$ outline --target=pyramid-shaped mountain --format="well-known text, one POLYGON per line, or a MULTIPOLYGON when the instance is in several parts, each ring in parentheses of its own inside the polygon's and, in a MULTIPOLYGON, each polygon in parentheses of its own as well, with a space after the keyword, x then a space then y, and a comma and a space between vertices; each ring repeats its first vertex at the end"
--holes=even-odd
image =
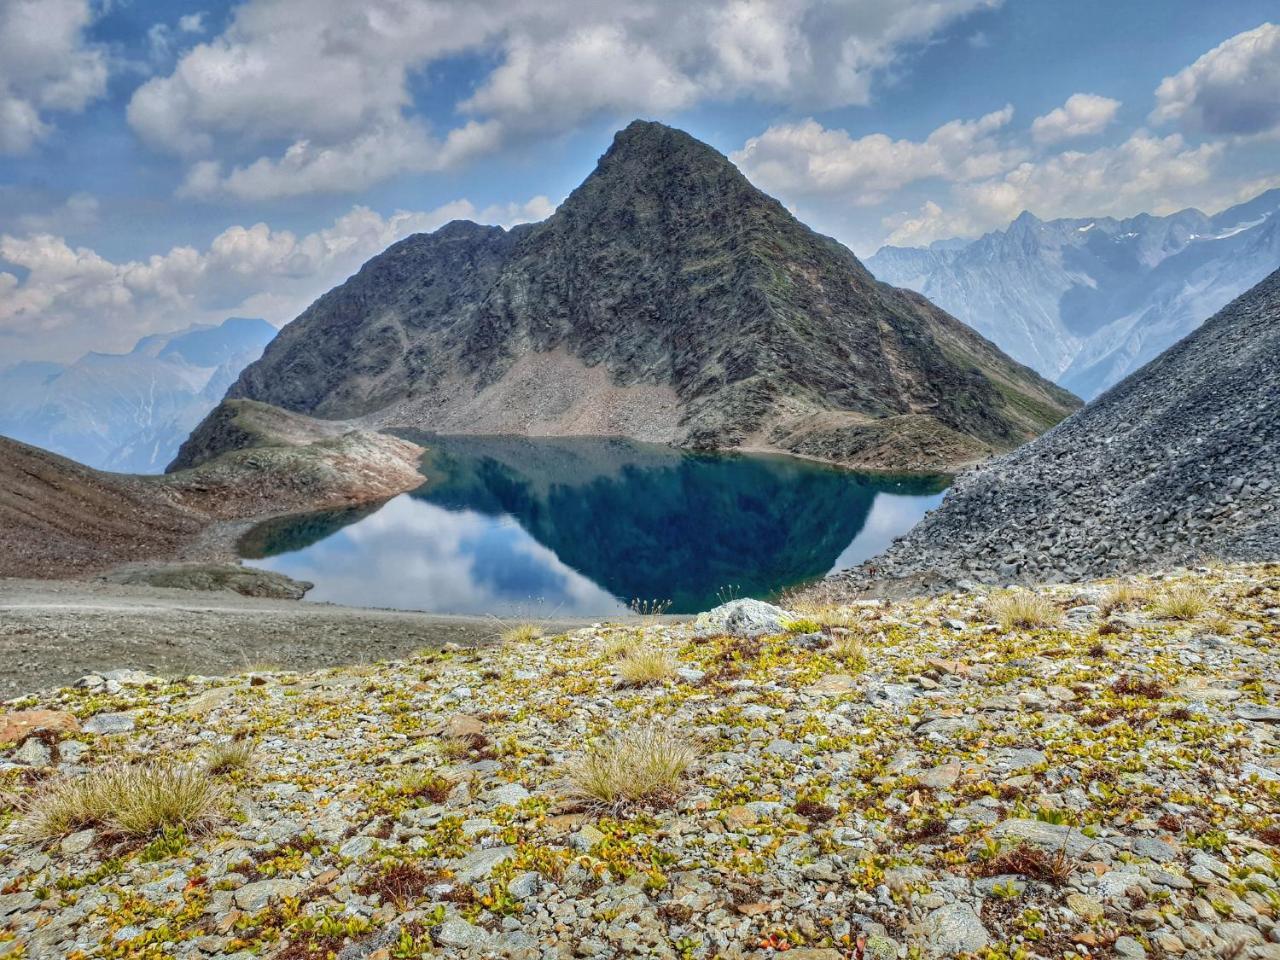
MULTIPOLYGON (((619 133, 593 172, 546 221, 509 230, 460 221, 395 244, 291 322, 227 393, 327 419, 361 418, 365 424, 449 433, 549 435, 619 435, 696 447, 780 450, 862 466, 898 469, 946 469, 1012 448, 1049 428, 1079 403, 922 297, 877 282, 847 248, 799 223, 781 204, 755 188, 723 155, 679 130, 638 120, 619 133)), ((199 429, 177 463, 191 463, 203 448, 199 429)))

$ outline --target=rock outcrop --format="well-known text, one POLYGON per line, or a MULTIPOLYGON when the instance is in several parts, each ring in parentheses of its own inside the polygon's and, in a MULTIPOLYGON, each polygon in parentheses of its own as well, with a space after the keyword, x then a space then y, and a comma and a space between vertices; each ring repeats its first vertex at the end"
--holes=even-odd
POLYGON ((1276 272, 1207 321, 1202 327, 1038 440, 960 477, 941 506, 879 558, 826 582, 825 589, 838 592, 902 578, 941 585, 967 578, 985 582, 1071 579, 1213 558, 1230 560, 1273 559, 1280 555, 1280 271, 1276 272))
MULTIPOLYGON (((261 405, 239 404, 235 429, 249 439, 217 457, 193 454, 194 467, 162 476, 142 477, 101 472, 40 449, 0 437, 0 576, 47 577, 73 576, 109 570, 122 564, 182 558, 220 521, 240 521, 294 511, 316 510, 390 498, 423 482, 416 466, 423 449, 410 441, 274 411, 261 405)), ((227 542, 208 542, 193 559, 234 560, 227 542)))
POLYGON ((593 172, 547 221, 506 230, 462 221, 397 243, 307 309, 232 386, 227 397, 258 400, 307 415, 443 433, 622 436, 704 448, 765 448, 869 467, 940 470, 976 461, 1034 438, 1077 406, 1075 398, 1002 354, 998 348, 921 297, 877 282, 846 247, 807 228, 753 185, 720 153, 678 130, 639 120, 620 132, 593 172))

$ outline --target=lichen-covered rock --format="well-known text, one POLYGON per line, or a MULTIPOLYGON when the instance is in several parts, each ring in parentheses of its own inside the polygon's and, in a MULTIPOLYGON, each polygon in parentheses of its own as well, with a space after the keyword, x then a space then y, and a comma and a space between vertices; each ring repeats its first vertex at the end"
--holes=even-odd
POLYGON ((752 599, 739 599, 721 605, 699 615, 694 622, 694 630, 697 635, 706 637, 724 635, 748 638, 780 634, 786 629, 787 623, 796 619, 796 615, 772 604, 752 599))

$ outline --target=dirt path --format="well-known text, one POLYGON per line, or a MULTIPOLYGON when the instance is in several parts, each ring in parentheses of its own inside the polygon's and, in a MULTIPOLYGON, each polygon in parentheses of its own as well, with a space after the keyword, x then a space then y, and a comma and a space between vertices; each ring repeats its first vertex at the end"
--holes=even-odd
MULTIPOLYGON (((204 592, 92 582, 0 579, 0 700, 70 683, 89 672, 128 667, 162 675, 225 674, 260 667, 303 669, 400 658, 422 648, 452 641, 468 645, 492 641, 504 627, 494 618, 433 615, 406 611, 360 609, 301 601, 248 598, 229 592, 204 592)), ((587 620, 556 620, 545 625, 557 631, 587 624, 587 620)))

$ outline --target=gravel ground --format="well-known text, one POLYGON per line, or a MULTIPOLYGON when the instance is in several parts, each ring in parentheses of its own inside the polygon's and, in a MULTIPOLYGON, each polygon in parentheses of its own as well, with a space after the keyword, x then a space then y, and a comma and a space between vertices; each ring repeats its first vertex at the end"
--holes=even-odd
POLYGON ((424 957, 525 960, 713 960, 977 960, 1280 959, 1280 566, 1205 569, 1139 579, 1122 595, 1099 583, 1040 589, 1039 626, 1013 625, 1004 599, 977 592, 902 603, 771 612, 770 636, 738 637, 769 616, 702 618, 694 623, 596 627, 471 651, 438 651, 374 666, 167 681, 126 670, 10 704, 0 719, 0 766, 0 956, 40 960, 392 960, 424 957), (125 761, 207 765, 216 751, 237 740, 251 753, 246 763, 196 768, 217 792, 208 830, 127 827, 117 813, 53 825, 44 844, 23 840, 24 810, 52 783, 125 761), (573 772, 585 756, 618 757, 609 737, 648 729, 676 739, 659 756, 693 750, 692 765, 652 802, 607 808, 582 801, 573 772), (668 670, 647 687, 624 685, 626 650, 662 654, 668 670))
MULTIPOLYGON (((204 592, 95 582, 0 579, 0 699, 73 682, 88 673, 126 666, 172 677, 190 674, 223 675, 262 665, 301 670, 408 656, 418 650, 453 642, 469 646, 493 640, 504 628, 499 619, 434 615, 415 612, 351 608, 325 604, 243 597, 230 592, 204 592)), ((550 623, 555 629, 568 629, 586 624, 581 620, 550 623)))

